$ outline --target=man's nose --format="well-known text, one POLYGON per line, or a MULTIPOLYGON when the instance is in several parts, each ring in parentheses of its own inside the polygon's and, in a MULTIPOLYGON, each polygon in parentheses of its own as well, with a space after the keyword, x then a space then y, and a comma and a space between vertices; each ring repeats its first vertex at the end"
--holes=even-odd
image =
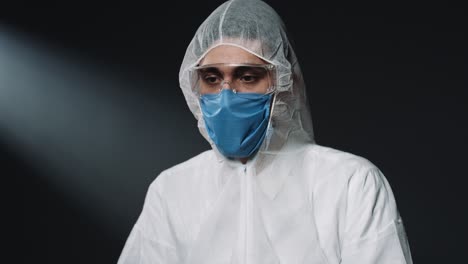
POLYGON ((232 85, 230 80, 222 80, 221 85, 221 89, 233 89, 232 85))

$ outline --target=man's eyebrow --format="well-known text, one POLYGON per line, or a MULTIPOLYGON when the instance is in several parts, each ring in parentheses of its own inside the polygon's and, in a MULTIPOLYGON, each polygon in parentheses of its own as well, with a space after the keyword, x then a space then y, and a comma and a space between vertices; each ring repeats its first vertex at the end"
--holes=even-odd
POLYGON ((234 69, 234 74, 240 74, 246 72, 248 72, 261 75, 265 74, 265 70, 260 68, 244 66, 239 66, 234 69))
POLYGON ((221 74, 221 71, 216 67, 206 67, 208 68, 204 68, 197 70, 201 73, 214 73, 221 74))

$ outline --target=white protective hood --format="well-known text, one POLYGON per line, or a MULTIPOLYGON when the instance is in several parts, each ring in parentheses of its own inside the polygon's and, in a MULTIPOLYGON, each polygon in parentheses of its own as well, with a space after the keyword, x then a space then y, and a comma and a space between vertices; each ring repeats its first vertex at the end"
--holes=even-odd
POLYGON ((216 148, 207 133, 204 121, 198 102, 199 98, 192 91, 190 76, 189 72, 192 67, 197 65, 207 52, 220 45, 233 45, 241 48, 276 66, 277 70, 277 94, 267 135, 258 153, 278 154, 278 152, 291 151, 297 150, 297 145, 303 145, 307 142, 312 143, 313 139, 312 121, 309 111, 305 86, 300 68, 294 52, 288 39, 285 27, 281 19, 273 9, 262 1, 250 0, 227 1, 217 8, 200 26, 188 47, 180 70, 179 77, 180 85, 190 109, 198 121, 198 126, 201 133, 210 143, 215 151, 216 148))

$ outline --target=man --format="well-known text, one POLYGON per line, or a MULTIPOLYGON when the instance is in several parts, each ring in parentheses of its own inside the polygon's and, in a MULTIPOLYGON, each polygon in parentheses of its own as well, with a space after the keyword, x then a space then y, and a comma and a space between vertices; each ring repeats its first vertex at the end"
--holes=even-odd
POLYGON ((260 1, 234 0, 222 4, 200 26, 188 48, 180 72, 180 84, 189 107, 197 119, 200 132, 212 144, 212 149, 161 173, 149 188, 143 210, 128 239, 118 263, 259 263, 349 263, 412 263, 411 256, 404 229, 390 186, 381 171, 365 158, 315 144, 302 74, 280 18, 271 7, 260 1))

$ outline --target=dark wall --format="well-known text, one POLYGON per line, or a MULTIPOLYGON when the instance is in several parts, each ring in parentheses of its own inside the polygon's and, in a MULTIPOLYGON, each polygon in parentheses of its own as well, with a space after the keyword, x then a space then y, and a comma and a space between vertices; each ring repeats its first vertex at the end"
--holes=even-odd
MULTIPOLYGON (((21 200, 21 257, 28 263, 115 263, 130 231, 140 212, 147 187, 159 172, 210 148, 202 137, 178 87, 178 71, 187 46, 198 26, 222 1, 201 1, 189 5, 174 1, 163 6, 122 2, 96 3, 57 1, 57 3, 18 4, 0 17, 0 156, 4 162, 2 174, 15 182, 7 191, 14 201, 21 200)), ((459 263, 466 248, 466 172, 461 168, 465 164, 467 125, 466 45, 462 25, 463 9, 455 6, 312 6, 306 1, 267 1, 280 14, 291 34, 307 85, 317 143, 366 157, 382 170, 392 186, 400 212, 404 220, 415 263, 459 263)))

